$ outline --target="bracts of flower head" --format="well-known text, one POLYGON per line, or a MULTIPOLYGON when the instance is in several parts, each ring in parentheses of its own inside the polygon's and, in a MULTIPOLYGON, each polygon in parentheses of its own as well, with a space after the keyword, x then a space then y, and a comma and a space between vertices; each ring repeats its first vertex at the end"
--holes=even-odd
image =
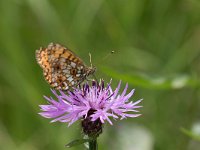
POLYGON ((142 100, 138 100, 134 102, 129 100, 134 95, 134 90, 131 90, 127 95, 128 83, 121 94, 119 92, 121 84, 121 80, 116 89, 112 90, 111 86, 111 82, 105 86, 104 82, 102 79, 99 83, 95 81, 92 82, 92 86, 87 83, 84 84, 78 88, 74 88, 73 91, 69 91, 67 94, 60 90, 58 95, 55 90, 52 90, 52 93, 55 95, 56 99, 54 99, 51 97, 44 97, 50 103, 46 105, 40 105, 41 111, 43 111, 39 113, 42 117, 54 119, 50 122, 57 122, 55 121, 63 122, 67 122, 69 126, 79 119, 83 120, 82 121, 82 126, 84 134, 88 135, 89 137, 93 136, 97 137, 102 131, 102 125, 107 121, 112 125, 111 118, 115 119, 123 119, 129 117, 133 118, 141 115, 137 109, 143 106, 138 105, 142 100))

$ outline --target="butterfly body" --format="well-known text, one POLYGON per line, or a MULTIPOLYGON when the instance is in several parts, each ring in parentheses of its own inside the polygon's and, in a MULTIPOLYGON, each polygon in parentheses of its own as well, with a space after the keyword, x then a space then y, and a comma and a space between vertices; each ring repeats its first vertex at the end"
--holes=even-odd
POLYGON ((84 81, 87 77, 95 72, 95 67, 89 67, 85 65, 83 61, 70 50, 67 48, 59 44, 50 43, 47 48, 42 48, 42 47, 38 50, 36 50, 36 59, 41 68, 43 69, 43 73, 46 81, 54 88, 58 90, 68 90, 69 88, 77 85, 84 81))

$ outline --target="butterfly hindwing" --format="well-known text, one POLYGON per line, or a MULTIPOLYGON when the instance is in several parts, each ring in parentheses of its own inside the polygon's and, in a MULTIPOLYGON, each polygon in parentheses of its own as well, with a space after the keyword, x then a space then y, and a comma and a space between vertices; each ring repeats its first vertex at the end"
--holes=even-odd
POLYGON ((94 72, 95 71, 91 68, 86 66, 81 59, 77 56, 71 51, 63 46, 59 45, 61 44, 56 44, 50 43, 47 48, 41 48, 38 50, 36 50, 36 59, 38 63, 43 70, 43 73, 46 81, 54 88, 60 90, 68 90, 69 88, 74 86, 80 83, 90 74, 94 72))

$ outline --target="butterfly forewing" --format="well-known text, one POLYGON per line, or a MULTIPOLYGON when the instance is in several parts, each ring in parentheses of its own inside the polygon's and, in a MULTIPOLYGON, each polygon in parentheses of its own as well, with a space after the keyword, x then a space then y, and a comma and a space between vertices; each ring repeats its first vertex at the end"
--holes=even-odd
POLYGON ((36 59, 38 63, 43 70, 43 72, 45 79, 50 85, 56 89, 61 90, 68 90, 69 88, 79 84, 80 83, 90 74, 94 72, 93 68, 88 67, 84 64, 82 60, 71 51, 65 47, 60 45, 61 44, 56 44, 50 43, 47 48, 41 48, 38 50, 36 50, 36 59))

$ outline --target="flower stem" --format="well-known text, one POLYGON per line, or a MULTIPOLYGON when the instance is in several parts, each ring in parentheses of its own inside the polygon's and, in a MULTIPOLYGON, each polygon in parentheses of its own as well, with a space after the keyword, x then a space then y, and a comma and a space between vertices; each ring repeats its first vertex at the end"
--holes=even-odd
POLYGON ((97 140, 95 139, 94 139, 90 141, 89 144, 89 150, 98 150, 97 140))

